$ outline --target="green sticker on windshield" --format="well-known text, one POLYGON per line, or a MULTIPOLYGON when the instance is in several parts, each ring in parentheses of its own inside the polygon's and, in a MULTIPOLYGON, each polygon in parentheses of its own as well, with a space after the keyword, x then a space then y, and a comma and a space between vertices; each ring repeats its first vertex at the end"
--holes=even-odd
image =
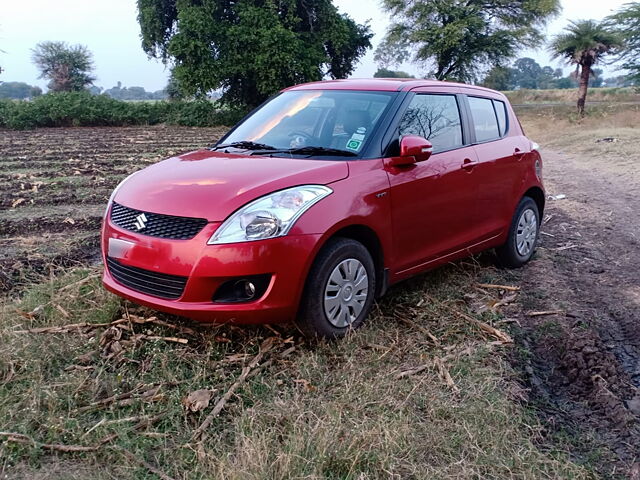
POLYGON ((360 127, 353 133, 351 137, 348 141, 346 147, 349 151, 350 150, 357 152, 361 149, 364 141, 366 132, 366 128, 360 127))
POLYGON ((357 151, 355 152, 359 151, 362 145, 362 140, 352 139, 348 141, 346 148, 350 150, 357 151))

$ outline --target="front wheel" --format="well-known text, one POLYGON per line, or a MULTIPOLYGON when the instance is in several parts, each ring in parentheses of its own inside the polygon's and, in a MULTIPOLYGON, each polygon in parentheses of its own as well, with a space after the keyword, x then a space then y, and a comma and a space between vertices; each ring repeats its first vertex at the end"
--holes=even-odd
POLYGON ((534 255, 539 234, 540 223, 539 212, 537 205, 534 200, 529 197, 524 197, 520 202, 517 207, 512 221, 506 243, 495 250, 500 264, 509 268, 518 268, 529 262, 534 255))
POLYGON ((296 323, 306 336, 332 339, 342 337, 349 331, 359 327, 368 315, 372 307, 376 285, 374 262, 368 250, 360 243, 354 240, 345 238, 336 238, 330 240, 319 253, 312 267, 307 280, 299 314, 296 323))

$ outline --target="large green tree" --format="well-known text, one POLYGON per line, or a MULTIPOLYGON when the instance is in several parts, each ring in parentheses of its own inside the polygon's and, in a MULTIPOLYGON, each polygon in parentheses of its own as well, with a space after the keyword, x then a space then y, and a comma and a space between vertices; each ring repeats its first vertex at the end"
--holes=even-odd
POLYGON ((622 67, 630 72, 631 77, 640 83, 640 2, 632 2, 624 5, 619 11, 607 18, 607 24, 611 26, 625 41, 625 45, 620 54, 619 59, 623 62, 622 67))
POLYGON ((519 48, 537 46, 542 40, 541 31, 547 20, 556 15, 561 8, 558 0, 382 0, 383 7, 392 19, 391 25, 377 55, 387 60, 394 56, 399 59, 411 57, 416 61, 429 65, 432 75, 439 80, 452 79, 473 82, 488 65, 502 65, 515 56, 519 48))
POLYGON ((481 85, 492 89, 504 91, 512 90, 517 86, 515 70, 512 68, 501 66, 495 66, 489 70, 484 78, 481 82, 481 85))
POLYGON ((345 78, 353 71, 358 60, 370 46, 371 31, 367 25, 358 24, 345 15, 341 15, 330 0, 137 0, 138 4, 143 49, 150 55, 173 65, 173 75, 183 94, 201 96, 215 89, 223 89, 223 101, 242 106, 255 106, 280 89, 300 82, 320 80, 326 76, 333 78, 345 78))
POLYGON ((48 88, 52 91, 77 91, 85 89, 92 84, 95 79, 92 75, 93 67, 92 53, 84 45, 69 45, 65 42, 55 41, 46 41, 37 44, 32 51, 32 60, 40 71, 40 78, 49 79, 48 88))
POLYGON ((605 24, 590 20, 584 20, 569 23, 564 32, 554 37, 549 46, 549 50, 554 58, 563 58, 571 65, 576 65, 576 76, 578 80, 578 96, 577 107, 580 114, 584 114, 585 105, 590 78, 594 73, 593 69, 594 65, 601 63, 606 55, 614 53, 622 46, 623 40, 618 34, 610 30, 605 24))
POLYGON ((533 89, 538 89, 540 77, 542 76, 543 70, 541 66, 533 59, 528 57, 524 57, 516 60, 513 65, 514 71, 516 78, 516 83, 520 88, 533 89))

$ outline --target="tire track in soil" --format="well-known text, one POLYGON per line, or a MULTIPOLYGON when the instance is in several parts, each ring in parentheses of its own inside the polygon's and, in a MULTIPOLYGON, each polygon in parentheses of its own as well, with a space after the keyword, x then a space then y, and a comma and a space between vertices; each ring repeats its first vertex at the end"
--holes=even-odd
MULTIPOLYGON (((640 253, 637 228, 640 224, 640 198, 630 194, 636 186, 637 179, 630 171, 628 175, 613 174, 605 164, 591 159, 578 159, 545 151, 545 182, 548 194, 565 194, 568 198, 561 200, 548 200, 539 250, 535 260, 521 273, 522 289, 519 342, 534 355, 524 369, 536 405, 551 430, 595 435, 596 446, 613 452, 597 461, 595 468, 606 477, 619 478, 620 472, 632 472, 640 460, 640 253), (526 311, 565 310, 567 315, 531 317, 526 311)), ((572 453, 579 458, 589 458, 595 445, 580 445, 579 439, 572 453)))

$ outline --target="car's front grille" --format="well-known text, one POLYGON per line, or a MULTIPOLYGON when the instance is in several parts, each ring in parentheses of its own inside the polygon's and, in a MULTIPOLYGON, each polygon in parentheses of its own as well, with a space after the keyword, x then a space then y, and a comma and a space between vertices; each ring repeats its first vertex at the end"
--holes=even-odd
POLYGON ((110 273, 117 282, 136 291, 161 298, 176 300, 182 296, 188 277, 165 274, 130 266, 124 265, 111 257, 107 257, 107 265, 110 273))
POLYGON ((111 208, 111 221, 116 225, 127 230, 146 235, 163 238, 185 240, 190 239, 197 235, 207 223, 207 219, 184 217, 172 216, 140 211, 130 208, 124 206, 114 202, 111 208))

